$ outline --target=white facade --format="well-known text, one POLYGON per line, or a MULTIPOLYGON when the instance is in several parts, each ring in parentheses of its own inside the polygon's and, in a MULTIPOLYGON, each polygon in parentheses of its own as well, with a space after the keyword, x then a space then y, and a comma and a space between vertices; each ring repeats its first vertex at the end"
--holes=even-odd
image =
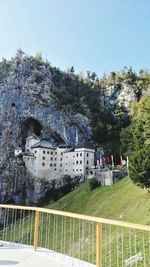
POLYGON ((37 177, 46 179, 51 180, 60 178, 65 175, 68 175, 72 177, 81 175, 85 176, 86 173, 89 168, 94 165, 94 150, 86 148, 78 148, 69 150, 65 147, 60 147, 62 146, 56 148, 52 147, 50 143, 46 141, 39 141, 39 139, 34 136, 26 138, 26 145, 25 147, 26 151, 24 154, 23 158, 25 162, 27 168, 31 173, 37 177))
POLYGON ((93 149, 85 148, 78 148, 73 151, 69 151, 64 153, 64 175, 66 174, 72 176, 76 176, 81 175, 85 176, 86 173, 88 169, 92 167, 94 164, 94 155, 95 151, 93 149))
POLYGON ((38 137, 34 134, 32 135, 27 138, 26 137, 25 151, 31 152, 31 147, 35 144, 40 141, 40 138, 38 137))

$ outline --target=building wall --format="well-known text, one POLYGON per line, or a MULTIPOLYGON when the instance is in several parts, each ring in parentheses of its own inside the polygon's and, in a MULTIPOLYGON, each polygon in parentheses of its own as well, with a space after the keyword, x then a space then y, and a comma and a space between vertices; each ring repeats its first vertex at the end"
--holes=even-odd
POLYGON ((31 147, 36 144, 36 143, 40 141, 40 139, 36 138, 27 138, 26 140, 25 149, 26 151, 30 151, 31 153, 31 147))
POLYGON ((82 175, 85 176, 87 169, 88 169, 94 165, 94 150, 90 149, 81 148, 79 149, 75 149, 75 151, 69 152, 65 152, 64 155, 64 175, 66 174, 72 176, 82 175))
POLYGON ((73 151, 68 152, 67 153, 66 148, 61 148, 57 147, 56 149, 50 148, 41 148, 43 147, 31 148, 31 146, 38 140, 33 138, 34 139, 27 139, 26 147, 26 151, 27 149, 33 154, 26 155, 23 157, 27 168, 32 173, 37 177, 41 178, 45 178, 49 180, 57 179, 60 178, 65 175, 69 175, 72 177, 76 176, 81 175, 85 176, 87 169, 91 168, 94 164, 94 153, 95 151, 91 149, 81 148, 76 149, 73 151))

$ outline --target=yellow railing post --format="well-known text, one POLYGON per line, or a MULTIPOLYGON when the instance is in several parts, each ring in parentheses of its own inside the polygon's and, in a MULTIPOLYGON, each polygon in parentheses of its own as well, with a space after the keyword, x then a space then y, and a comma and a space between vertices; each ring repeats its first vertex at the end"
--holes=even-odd
POLYGON ((39 211, 35 211, 35 216, 34 231, 34 242, 33 246, 34 244, 34 248, 36 251, 38 244, 38 232, 39 226, 40 212, 39 211))
POLYGON ((102 267, 102 223, 96 223, 96 267, 102 267))

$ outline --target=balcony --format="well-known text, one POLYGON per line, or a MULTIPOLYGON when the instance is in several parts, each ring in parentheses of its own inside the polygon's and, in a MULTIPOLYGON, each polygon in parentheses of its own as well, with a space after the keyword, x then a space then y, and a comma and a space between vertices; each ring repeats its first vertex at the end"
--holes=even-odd
POLYGON ((22 266, 32 266, 32 265, 45 267, 49 266, 80 267, 123 267, 127 266, 146 267, 150 267, 150 226, 134 224, 100 218, 77 214, 54 210, 49 209, 8 205, 0 205, 0 250, 1 254, 0 265, 5 266, 11 266, 15 265, 22 266))

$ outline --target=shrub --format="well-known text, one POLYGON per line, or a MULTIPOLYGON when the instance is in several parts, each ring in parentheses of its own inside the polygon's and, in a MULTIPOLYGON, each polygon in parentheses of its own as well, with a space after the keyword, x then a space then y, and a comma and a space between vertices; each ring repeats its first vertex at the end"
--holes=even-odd
POLYGON ((93 178, 89 180, 89 186, 91 191, 100 186, 102 184, 95 178, 93 178))

